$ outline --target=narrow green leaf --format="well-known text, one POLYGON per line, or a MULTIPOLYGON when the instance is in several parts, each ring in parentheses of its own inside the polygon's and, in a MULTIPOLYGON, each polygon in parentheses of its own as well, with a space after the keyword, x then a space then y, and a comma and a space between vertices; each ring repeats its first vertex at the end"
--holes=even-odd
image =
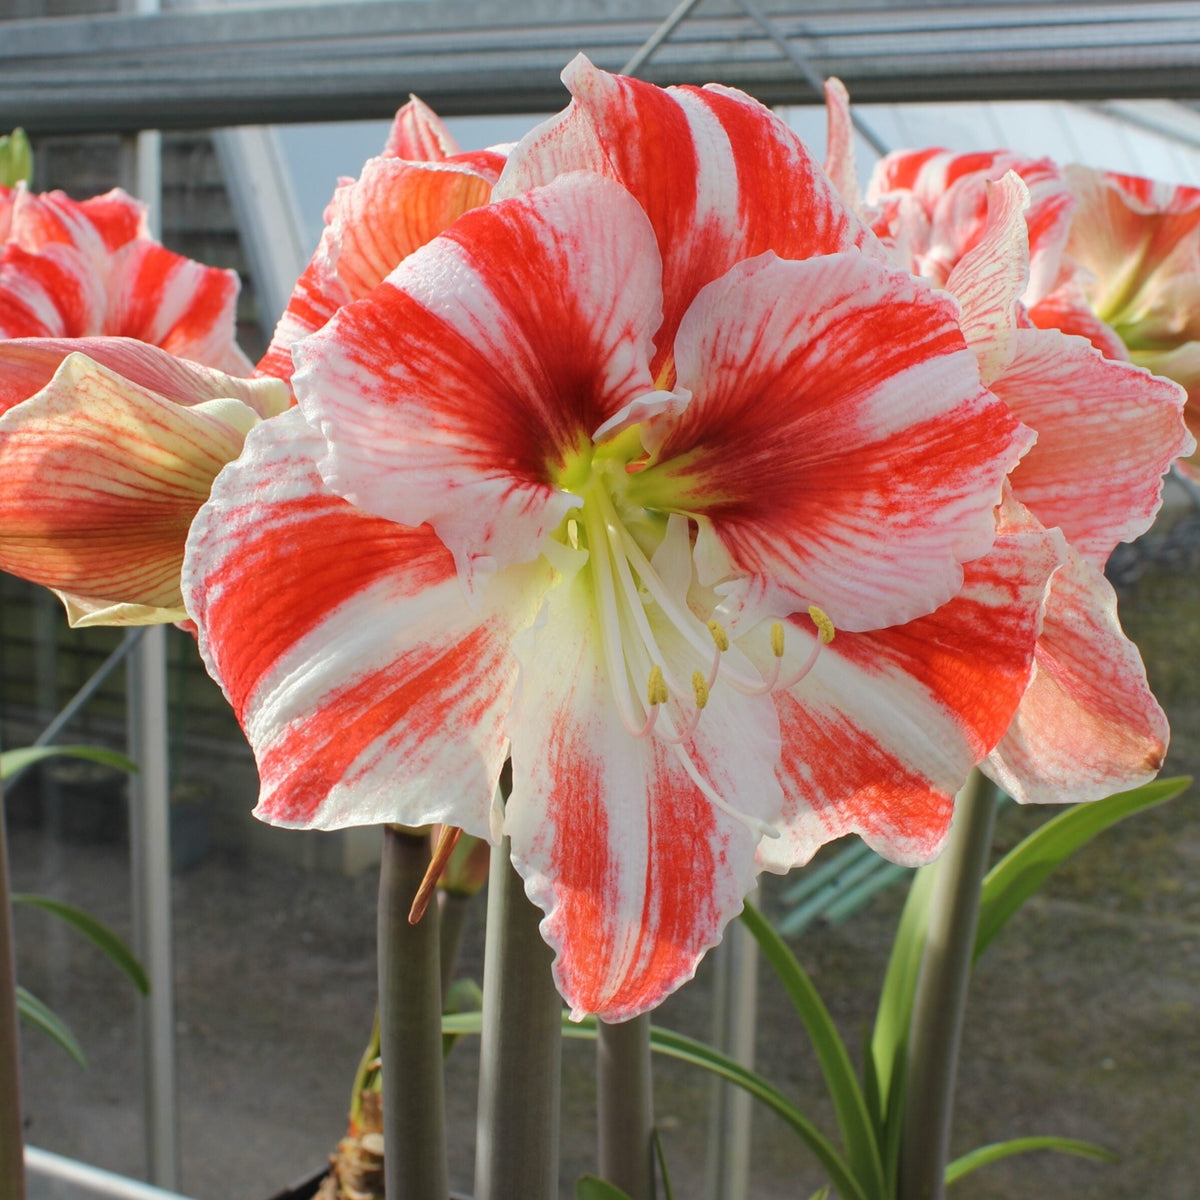
MULTIPOLYGON (((701 1042, 671 1031, 651 1026, 651 1047, 653 1051, 700 1067, 735 1084, 762 1102, 785 1121, 807 1145, 827 1173, 842 1200, 869 1200, 846 1162, 828 1139, 767 1080, 701 1042)), ((444 1015, 442 1025, 444 1034, 479 1034, 482 1024, 482 1013, 444 1015)), ((594 1017, 573 1023, 564 1012, 562 1029, 565 1037, 594 1040, 596 1036, 596 1023, 594 1017)))
POLYGON ((1139 788, 1067 809, 1025 839, 992 868, 983 881, 974 953, 976 961, 1011 917, 1064 860, 1100 833, 1129 816, 1165 802, 1185 790, 1192 781, 1188 776, 1154 781, 1139 788))
POLYGON ((828 1185, 821 1188, 810 1197, 810 1200, 828 1200, 829 1194, 830 1194, 828 1185))
MULTIPOLYGON (((483 995, 482 988, 474 979, 460 978, 452 983, 443 1001, 443 1013, 473 1012, 482 1009, 483 995)), ((461 1038, 443 1033, 443 1057, 447 1056, 461 1038)))
POLYGON ((934 876, 931 868, 925 867, 915 873, 898 925, 882 988, 871 1040, 871 1051, 879 1098, 879 1108, 886 1128, 890 1128, 898 1108, 897 1098, 900 1094, 895 1079, 897 1067, 906 1054, 916 983, 924 947, 934 876))
POLYGON ((1119 1162, 1119 1156, 1105 1148, 1083 1141, 1051 1136, 1031 1136, 982 1146, 946 1165, 944 1180, 948 1186, 976 1169, 1014 1155, 1046 1150, 1112 1163, 1119 1162))
POLYGON ((26 904, 54 914, 74 928, 102 952, 107 955, 114 964, 127 975, 143 995, 149 994, 149 981, 141 964, 117 934, 104 924, 80 908, 52 897, 36 894, 12 893, 12 903, 26 904))
POLYGON ((72 1057, 79 1066, 86 1068, 86 1060, 80 1045, 64 1022, 43 1002, 26 989, 18 985, 16 989, 17 1005, 20 1016, 47 1035, 72 1057))
POLYGON ((659 1131, 654 1128, 653 1133, 653 1142, 656 1160, 658 1164, 664 1191, 664 1200, 674 1200, 674 1196, 664 1151, 659 1131))
POLYGON ((810 1038, 834 1106, 841 1135, 852 1171, 865 1191, 884 1200, 883 1164, 875 1129, 846 1048, 814 984, 780 935, 753 905, 746 903, 741 917, 786 990, 810 1038))
POLYGON ((577 1200, 631 1200, 628 1194, 609 1183, 597 1177, 588 1175, 580 1178, 577 1182, 575 1195, 577 1200))
POLYGON ((121 753, 100 747, 51 745, 40 747, 23 747, 0 753, 0 781, 6 781, 17 773, 36 763, 55 756, 66 756, 84 759, 110 766, 131 773, 137 773, 138 765, 121 753))

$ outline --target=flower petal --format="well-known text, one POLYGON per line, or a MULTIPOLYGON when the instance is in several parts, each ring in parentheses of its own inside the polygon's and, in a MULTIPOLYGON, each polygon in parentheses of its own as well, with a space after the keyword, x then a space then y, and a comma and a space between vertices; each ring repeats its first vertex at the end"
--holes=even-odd
MULTIPOLYGON (((538 623, 518 639, 515 649, 523 667, 517 705, 510 723, 514 783, 503 826, 512 839, 513 861, 525 879, 527 893, 547 914, 540 928, 556 952, 555 979, 576 1018, 590 1012, 618 1022, 648 1010, 692 976, 705 950, 715 944, 754 881, 758 829, 718 808, 694 782, 676 751, 654 735, 635 740, 617 718, 585 571, 555 588, 538 623)), ((733 808, 745 813, 752 824, 776 819, 780 791, 773 775, 779 745, 769 697, 750 702, 727 689, 716 688, 687 749, 696 772, 733 808)))
POLYGON ((896 628, 860 634, 837 634, 807 678, 777 699, 784 752, 780 772, 785 798, 782 839, 760 844, 760 864, 779 872, 808 861, 822 844, 853 831, 893 861, 914 865, 934 857, 948 829, 955 794, 971 769, 1002 736, 1028 684, 1047 583, 1065 551, 1061 536, 1028 523, 1016 528, 1005 523, 990 554, 966 567, 963 591, 931 615, 896 628))
POLYGON ((1038 431, 1037 443, 1012 472, 1011 481, 1016 496, 1045 526, 1060 526, 1073 547, 1100 568, 1116 544, 1144 533, 1161 503, 1163 476, 1174 458, 1193 447, 1182 416, 1183 391, 1176 385, 1134 366, 1104 358, 1085 341, 1050 330, 1025 329, 1017 332, 1015 357, 991 386, 1020 419, 1038 431))
POLYGON ((530 560, 576 500, 552 485, 556 474, 600 424, 652 387, 647 364, 659 313, 658 262, 652 233, 636 203, 618 185, 579 173, 517 199, 494 203, 464 215, 450 231, 410 257, 367 300, 348 305, 321 331, 296 346, 295 391, 306 417, 328 436, 331 451, 320 467, 332 490, 370 511, 411 526, 429 521, 454 554, 465 581, 479 567, 530 560))
POLYGON ((1007 733, 983 766, 984 771, 1020 802, 1062 803, 1094 800, 1150 781, 1163 764, 1169 733, 1166 718, 1150 691, 1137 648, 1122 632, 1117 615, 1115 594, 1099 570, 1071 552, 1065 565, 1053 578, 1037 648, 1033 678, 1007 733))
POLYGON ((0 414, 36 393, 49 382, 67 355, 78 352, 136 384, 156 392, 179 405, 190 406, 216 399, 229 398, 240 400, 264 418, 286 410, 291 400, 285 384, 272 378, 250 379, 236 377, 178 358, 163 350, 131 338, 33 338, 0 340, 0 414))
POLYGON ((567 111, 530 132, 512 152, 497 187, 496 197, 514 195, 574 170, 588 170, 617 180, 635 196, 653 225, 663 263, 664 320, 653 371, 667 387, 674 382, 664 371, 679 322, 697 291, 739 261, 772 249, 783 258, 798 259, 860 247, 881 255, 875 240, 842 200, 797 136, 773 113, 743 93, 716 86, 659 89, 647 83, 602 72, 580 54, 562 73, 573 100, 567 111))
POLYGON ((383 156, 430 163, 451 162, 469 166, 484 176, 490 184, 494 184, 504 165, 506 155, 494 149, 463 153, 442 120, 423 102, 413 95, 408 102, 398 110, 383 152, 383 156))
POLYGON ((183 616, 178 577, 187 529, 219 469, 239 453, 245 433, 258 416, 237 400, 210 401, 194 408, 184 408, 76 353, 64 359, 46 388, 0 417, 0 469, 6 484, 0 492, 0 568, 95 602, 134 603, 165 611, 157 620, 175 620, 183 616))
POLYGON ((1025 216, 1029 198, 1028 190, 1015 172, 1008 172, 998 182, 988 185, 988 219, 980 238, 951 269, 945 287, 962 306, 962 333, 978 358, 982 381, 989 386, 1012 359, 1021 308, 1020 298, 1027 288, 1029 273, 1028 235, 1025 216))
POLYGON ((493 582, 475 610, 467 607, 452 560, 431 529, 403 527, 359 511, 326 489, 313 463, 325 445, 294 409, 254 430, 239 461, 223 472, 192 527, 184 570, 184 588, 205 663, 228 697, 257 757, 262 788, 256 815, 272 824, 325 828, 393 821, 414 825, 445 821, 486 837, 490 805, 507 747, 501 721, 517 679, 510 644, 515 631, 532 618, 549 571, 526 567, 493 582))
POLYGON ((790 613, 814 603, 826 610, 838 628, 861 629, 895 624, 928 612, 954 595, 961 583, 960 563, 985 553, 994 535, 993 514, 1005 475, 1026 443, 1026 432, 981 385, 974 357, 961 338, 956 305, 916 278, 854 253, 794 263, 766 255, 738 266, 704 289, 682 323, 676 349, 680 385, 692 390, 693 400, 674 423, 659 453, 662 466, 642 472, 637 487, 659 487, 671 507, 704 515, 738 567, 768 579, 790 613))
POLYGON ((358 180, 339 186, 326 214, 327 224, 317 251, 298 281, 267 352, 256 370, 289 381, 293 372, 291 348, 298 339, 321 328, 342 305, 366 295, 409 255, 443 231, 464 212, 488 201, 491 181, 467 166, 418 164, 385 158, 369 159, 358 180))
POLYGON ((133 337, 165 349, 173 354, 234 374, 248 376, 253 366, 235 344, 236 302, 241 283, 235 271, 212 268, 175 254, 149 239, 139 239, 119 249, 114 256, 108 285, 109 303, 104 329, 77 331, 81 335, 94 332, 133 337))
POLYGON ((61 191, 34 193, 21 184, 13 192, 8 239, 30 252, 37 252, 54 243, 70 244, 99 263, 104 255, 137 238, 148 236, 145 205, 119 189, 81 201, 75 201, 61 191))

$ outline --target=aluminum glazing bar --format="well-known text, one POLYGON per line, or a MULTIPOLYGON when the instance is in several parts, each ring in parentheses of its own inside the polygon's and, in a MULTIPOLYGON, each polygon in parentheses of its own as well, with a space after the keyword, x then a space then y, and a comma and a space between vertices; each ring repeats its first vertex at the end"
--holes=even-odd
MULTIPOLYGON (((352 2, 0 21, 0 128, 23 124, 32 134, 193 127, 389 116, 411 90, 446 115, 555 110, 566 98, 557 73, 580 50, 606 69, 617 69, 656 32, 670 5, 649 13, 639 0, 530 0, 501 9, 485 0, 389 4, 352 2)), ((840 75, 857 102, 1004 98, 1093 99, 1141 96, 1200 98, 1200 2, 1168 0, 1135 4, 1007 2, 905 5, 856 0, 844 5, 776 1, 765 13, 784 39, 799 39, 817 76, 840 75)), ((811 91, 760 26, 730 0, 708 0, 674 31, 642 73, 654 82, 725 82, 746 88, 768 103, 812 103, 811 91)))

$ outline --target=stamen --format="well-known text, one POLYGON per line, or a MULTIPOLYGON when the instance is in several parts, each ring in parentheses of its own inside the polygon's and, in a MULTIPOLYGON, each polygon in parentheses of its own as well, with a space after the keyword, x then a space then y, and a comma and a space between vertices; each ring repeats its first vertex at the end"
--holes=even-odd
POLYGON ((729 641, 727 633, 718 621, 714 619, 710 619, 707 623, 707 628, 718 651, 722 653, 726 652, 729 648, 729 641))
POLYGON ((692 673, 692 684, 697 710, 701 710, 706 707, 709 697, 710 685, 701 672, 697 670, 692 673))
POLYGON ((830 617, 816 605, 809 605, 808 612, 810 617, 818 629, 821 642, 826 645, 830 644, 833 640, 835 635, 835 627, 830 617))
POLYGON ((779 620, 772 623, 770 630, 770 643, 772 652, 776 659, 781 659, 784 653, 785 633, 783 624, 779 620))
POLYGON ((651 669, 648 682, 647 693, 648 705, 654 706, 666 703, 669 698, 669 693, 664 678, 662 668, 656 664, 651 669))

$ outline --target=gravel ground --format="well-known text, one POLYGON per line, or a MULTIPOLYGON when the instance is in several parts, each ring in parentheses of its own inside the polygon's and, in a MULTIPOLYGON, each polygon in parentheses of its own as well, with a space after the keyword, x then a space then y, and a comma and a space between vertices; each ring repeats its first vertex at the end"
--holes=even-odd
MULTIPOLYGON (((995 1165, 958 1190, 975 1200, 1036 1196, 1080 1200, 1193 1200, 1200 1192, 1200 1150, 1194 1109, 1200 1094, 1200 824, 1193 792, 1159 810, 1138 816, 1082 853, 1020 914, 983 959, 972 984, 961 1064, 954 1151, 1018 1135, 1049 1133, 1085 1138, 1113 1148, 1123 1157, 1115 1167, 1037 1154, 995 1165)), ((348 879, 218 850, 174 881, 183 1191, 199 1200, 263 1200, 322 1161, 344 1129, 349 1085, 373 1012, 374 878, 348 879)), ((92 949, 38 911, 18 910, 19 978, 70 1022, 90 1061, 82 1071, 37 1032, 24 1034, 24 1080, 30 1142, 133 1176, 142 1170, 133 992, 92 949)), ((1187 516, 1121 555, 1114 565, 1126 626, 1140 644, 1175 731, 1166 773, 1200 772, 1200 518, 1187 516)), ((892 890, 841 927, 811 929, 796 946, 852 1047, 871 1016, 902 893, 892 890)), ((51 892, 129 931, 127 853, 121 844, 80 844, 17 828, 11 846, 15 889, 51 892)), ((656 1105, 679 1200, 702 1197, 708 1084, 687 1067, 668 1062, 656 1066, 656 1105)), ((811 1055, 780 987, 764 972, 760 985, 759 1060, 765 1072, 827 1130, 834 1128, 811 1055)), ((820 1186, 821 1174, 781 1122, 756 1114, 752 1195, 757 1200, 797 1200, 820 1186)), ((590 1047, 570 1042, 565 1048, 563 1195, 591 1164, 593 1104, 590 1047)), ((448 1060, 453 1186, 470 1190, 476 1048, 464 1042, 448 1060)), ((695 982, 662 1007, 659 1023, 704 1037, 708 1033, 711 975, 706 963, 695 982)), ((1046 819, 1047 812, 1009 809, 997 829, 998 853, 1046 819)), ((478 921, 468 932, 463 968, 478 974, 482 941, 478 921)))

